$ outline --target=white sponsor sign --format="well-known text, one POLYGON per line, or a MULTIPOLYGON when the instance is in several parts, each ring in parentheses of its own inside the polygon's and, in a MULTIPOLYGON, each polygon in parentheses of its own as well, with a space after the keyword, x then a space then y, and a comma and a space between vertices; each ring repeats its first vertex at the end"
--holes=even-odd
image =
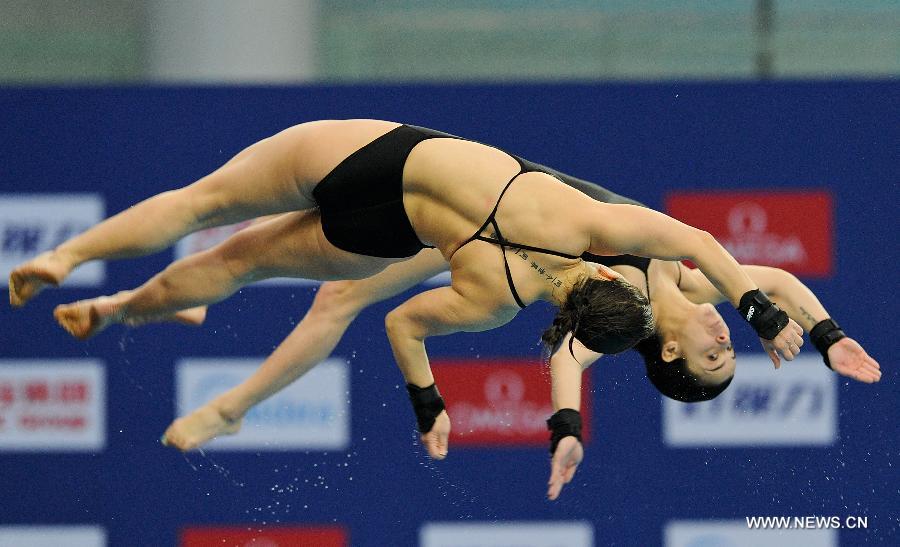
POLYGON ((772 547, 836 547, 838 543, 838 532, 834 529, 750 529, 745 521, 672 521, 667 524, 665 530, 665 547, 757 547, 761 546, 772 547))
POLYGON ((546 521, 542 522, 528 521, 527 522, 477 523, 427 523, 420 529, 420 547, 593 547, 593 528, 590 523, 581 521, 546 521))
POLYGON ((0 547, 103 547, 107 544, 105 529, 95 526, 0 526, 0 547))
POLYGON ((99 451, 105 447, 106 435, 105 373, 102 364, 96 360, 78 359, 74 360, 0 360, 0 451, 99 451))
MULTIPOLYGON (((176 258, 180 259, 198 252, 207 250, 220 243, 232 235, 252 224, 252 220, 235 224, 208 229, 189 234, 176 244, 175 252, 176 258)), ((301 278, 273 278, 255 284, 255 285, 278 286, 317 286, 320 281, 301 278)))
MULTIPOLYGON (((95 194, 1 194, 0 199, 0 272, 5 280, 14 267, 42 252, 53 248, 102 220, 105 215, 105 205, 102 196, 95 194)), ((102 284, 106 276, 103 262, 90 262, 76 269, 65 281, 65 286, 95 287, 102 284)))
POLYGON ((782 361, 781 369, 775 370, 768 356, 740 354, 737 359, 737 368, 734 379, 728 389, 711 401, 699 403, 681 403, 662 396, 664 438, 667 445, 676 447, 785 445, 826 446, 834 444, 837 433, 837 376, 825 368, 819 356, 802 356, 790 362, 782 361))
MULTIPOLYGON (((350 443, 350 398, 349 370, 346 361, 328 358, 300 379, 249 411, 238 434, 215 439, 208 445, 210 449, 229 450, 344 450, 350 443)), ((216 396, 244 381, 259 367, 262 359, 218 359, 185 359, 179 363, 176 371, 177 391, 177 414, 182 416, 203 405, 216 396)))

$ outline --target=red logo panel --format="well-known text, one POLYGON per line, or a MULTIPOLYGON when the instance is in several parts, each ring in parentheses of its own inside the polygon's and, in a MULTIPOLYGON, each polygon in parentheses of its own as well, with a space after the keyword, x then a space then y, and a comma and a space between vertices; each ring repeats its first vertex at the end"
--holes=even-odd
MULTIPOLYGON (((438 387, 446 402, 452 425, 450 440, 451 446, 549 446, 549 436, 545 421, 553 414, 549 368, 540 361, 522 359, 435 361, 432 366, 438 387)), ((590 390, 589 375, 583 375, 581 409, 583 424, 583 441, 588 442, 590 418, 589 395, 590 390)))
POLYGON ((668 214, 690 225, 710 232, 740 263, 766 265, 781 268, 798 275, 824 277, 832 274, 833 238, 833 208, 831 195, 824 191, 767 192, 679 192, 670 194, 665 202, 668 214))
POLYGON ((337 547, 349 547, 349 540, 345 530, 338 527, 275 527, 258 529, 255 525, 245 527, 198 527, 184 529, 181 534, 181 547, 337 547))

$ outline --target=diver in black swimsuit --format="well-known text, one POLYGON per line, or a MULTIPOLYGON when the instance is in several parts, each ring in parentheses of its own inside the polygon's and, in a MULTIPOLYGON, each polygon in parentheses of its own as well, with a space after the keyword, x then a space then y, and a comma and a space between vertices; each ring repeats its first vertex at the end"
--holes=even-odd
MULTIPOLYGON (((403 171, 408 157, 414 148, 423 141, 434 138, 466 139, 434 130, 410 125, 401 125, 350 155, 334 168, 312 191, 322 215, 322 229, 329 241, 339 248, 359 254, 388 258, 404 258, 412 256, 422 249, 432 247, 422 243, 411 226, 403 204, 403 171)), ((568 185, 587 193, 596 199, 609 203, 640 204, 602 188, 516 156, 509 153, 519 163, 520 169, 502 191, 493 210, 483 226, 469 241, 478 239, 504 246, 537 251, 577 259, 567 254, 485 237, 481 235, 488 224, 493 225, 498 236, 500 232, 494 218, 504 193, 519 175, 530 172, 543 172, 551 175, 568 185)))
MULTIPOLYGON (((347 157, 316 186, 313 193, 320 210, 323 233, 332 244, 346 251, 385 258, 408 258, 428 246, 419 240, 406 214, 403 202, 403 171, 409 154, 420 142, 433 138, 465 139, 435 130, 409 125, 401 125, 347 157), (372 179, 378 180, 380 184, 371 184, 372 179)), ((535 252, 575 260, 583 257, 505 239, 495 217, 505 193, 520 175, 531 172, 546 173, 579 190, 589 189, 588 195, 599 194, 595 199, 609 203, 640 204, 599 187, 508 153, 519 163, 520 169, 504 186, 492 210, 480 228, 456 250, 475 240, 496 244, 501 249, 507 281, 511 294, 520 308, 526 307, 516 288, 509 265, 507 251, 513 249, 535 252), (492 236, 484 233, 489 227, 493 229, 492 236)), ((611 345, 604 345, 605 353, 616 353, 632 346, 639 334, 636 330, 634 335, 621 337, 611 345)), ((637 296, 632 293, 621 298, 637 296)))
MULTIPOLYGON (((471 142, 452 135, 420 127, 398 125, 346 156, 310 189, 322 234, 333 247, 355 255, 387 259, 374 267, 381 269, 392 262, 412 256, 422 249, 432 247, 421 241, 408 216, 405 202, 404 177, 410 153, 424 141, 435 139, 471 142)), ((629 347, 646 335, 649 323, 649 309, 645 298, 624 283, 594 282, 589 275, 568 289, 579 294, 574 300, 581 307, 606 307, 607 311, 598 314, 584 315, 579 336, 601 352, 614 353, 629 347), (591 316, 601 319, 592 323, 591 316)), ((510 294, 518 307, 524 308, 526 303, 516 286, 507 255, 509 249, 528 251, 579 262, 582 255, 511 241, 503 237, 497 217, 501 202, 513 183, 525 174, 544 173, 573 187, 589 187, 596 193, 596 187, 494 148, 489 148, 517 161, 519 167, 500 192, 482 227, 447 254, 448 261, 461 249, 474 241, 488 242, 500 248, 510 294), (493 227, 493 233, 487 236, 484 231, 487 226, 493 227)), ((140 303, 140 294, 134 294, 127 313, 122 308, 108 320, 141 323, 178 310, 159 310, 154 301, 140 303), (151 307, 153 312, 140 310, 151 307)), ((323 279, 348 276, 347 274, 318 271, 313 267, 301 273, 285 271, 283 261, 265 272, 248 273, 235 282, 244 283, 257 280, 262 275, 300 275, 323 279)), ((215 291, 216 282, 206 287, 180 291, 191 295, 191 300, 175 303, 171 297, 165 299, 170 307, 183 308, 212 299, 220 299, 223 291, 215 291)), ((83 331, 77 326, 70 330, 79 337, 92 335, 109 323, 103 320, 83 331)), ((617 205, 635 203, 601 189, 601 197, 611 197, 617 205)), ((11 276, 11 296, 28 291, 16 290, 21 269, 11 276)), ((74 327, 70 316, 63 310, 57 315, 64 327, 74 327)), ((562 278, 552 275, 555 289, 562 289, 562 278)), ((100 252, 92 256, 115 256, 122 252, 100 252)), ((60 256, 71 242, 67 242, 55 251, 60 256)), ((84 317, 75 317, 75 322, 81 322, 84 317)), ((169 286, 182 285, 168 281, 169 286)))
MULTIPOLYGON (((423 343, 425 337, 465 330, 485 330, 509 322, 522 304, 548 299, 576 321, 570 326, 581 343, 604 354, 627 348, 647 333, 650 319, 645 298, 632 287, 579 259, 585 252, 597 255, 631 253, 666 259, 690 258, 786 359, 793 359, 802 343, 801 329, 762 294, 726 251, 707 234, 645 208, 600 203, 494 148, 432 131, 372 119, 303 123, 251 146, 215 172, 189 186, 145 200, 13 271, 10 278, 10 300, 20 306, 46 285, 61 282, 76 265, 92 259, 138 256, 161 249, 189 232, 265 215, 285 213, 239 232, 214 249, 175 262, 126 298, 58 308, 57 320, 78 337, 88 337, 114 322, 143 321, 225 298, 245 284, 275 275, 324 279, 359 279, 376 273, 427 245, 434 245, 451 264, 452 284, 417 295, 387 316, 386 325, 397 362, 411 388, 429 389, 433 383, 423 343), (507 260, 508 240, 531 245, 548 277, 534 274, 527 263, 507 260), (503 254, 504 274, 493 266, 498 246, 503 254), (486 224, 494 225, 495 234, 480 234, 486 224), (509 294, 498 290, 500 283, 509 286, 509 294)), ((438 414, 439 432, 450 429, 446 414, 438 414)))

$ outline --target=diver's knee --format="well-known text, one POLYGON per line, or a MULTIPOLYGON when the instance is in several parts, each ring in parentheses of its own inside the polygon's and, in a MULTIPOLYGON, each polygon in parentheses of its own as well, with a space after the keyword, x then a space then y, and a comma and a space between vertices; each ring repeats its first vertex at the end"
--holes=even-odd
POLYGON ((403 310, 403 306, 401 305, 386 314, 384 322, 386 333, 390 340, 404 336, 408 331, 408 322, 403 310))
POLYGON ((244 284, 252 282, 256 276, 257 267, 252 258, 245 253, 239 251, 239 245, 234 245, 223 244, 207 251, 210 260, 217 263, 227 276, 232 284, 244 284))
POLYGON ((232 223, 243 200, 215 173, 188 186, 173 191, 173 201, 182 207, 186 208, 187 212, 192 218, 196 229, 202 229, 232 223))
POLYGON ((342 317, 351 317, 357 314, 366 304, 366 300, 359 290, 359 282, 351 280, 331 281, 322 283, 315 297, 311 311, 326 314, 342 317))

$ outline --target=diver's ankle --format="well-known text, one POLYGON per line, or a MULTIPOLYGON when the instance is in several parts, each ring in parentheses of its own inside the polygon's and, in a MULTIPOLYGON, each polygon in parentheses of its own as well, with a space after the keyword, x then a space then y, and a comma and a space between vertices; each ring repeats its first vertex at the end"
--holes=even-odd
POLYGON ((60 246, 50 251, 51 256, 57 263, 62 265, 64 269, 64 276, 68 276, 70 272, 83 262, 72 251, 64 249, 64 246, 60 246))
POLYGON ((212 408, 227 422, 235 422, 241 420, 246 412, 246 408, 241 405, 226 393, 218 397, 209 403, 212 408))

